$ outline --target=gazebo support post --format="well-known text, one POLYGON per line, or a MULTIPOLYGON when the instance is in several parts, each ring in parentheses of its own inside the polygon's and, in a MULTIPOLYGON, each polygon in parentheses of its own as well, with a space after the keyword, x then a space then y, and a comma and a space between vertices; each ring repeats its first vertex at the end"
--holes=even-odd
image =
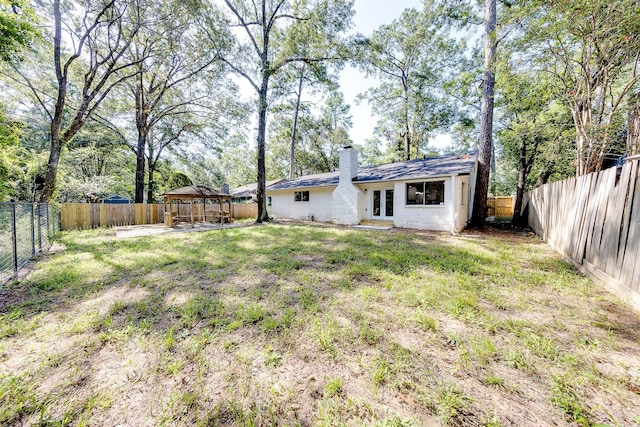
POLYGON ((219 198, 220 216, 220 221, 222 227, 224 224, 224 218, 223 205, 222 198, 219 198))
POLYGON ((191 224, 192 228, 194 228, 194 224, 193 207, 193 198, 190 198, 190 216, 191 224))

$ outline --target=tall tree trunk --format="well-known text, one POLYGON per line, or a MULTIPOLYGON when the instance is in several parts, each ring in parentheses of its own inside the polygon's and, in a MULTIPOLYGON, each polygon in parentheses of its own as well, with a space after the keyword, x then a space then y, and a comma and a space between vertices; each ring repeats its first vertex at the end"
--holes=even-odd
POLYGON ((526 139, 522 139, 519 152, 518 175, 518 180, 516 193, 516 197, 514 205, 514 212, 512 218, 511 224, 515 226, 519 226, 523 224, 522 211, 522 205, 527 175, 527 162, 526 139))
POLYGON ((144 192, 145 170, 145 156, 146 136, 143 131, 139 130, 138 135, 138 139, 136 149, 136 162, 135 185, 135 196, 134 203, 144 203, 144 192))
POLYGON ((485 0, 485 23, 484 46, 485 59, 484 66, 484 77, 481 110, 481 116, 479 146, 478 165, 473 208, 472 212, 471 225, 478 228, 484 228, 487 212, 487 196, 491 163, 493 120, 495 74, 496 38, 496 0, 485 0))
POLYGON ((47 168, 42 189, 38 195, 38 202, 43 203, 48 203, 53 195, 57 173, 60 154, 62 144, 60 140, 59 135, 54 137, 53 133, 52 131, 51 141, 51 145, 47 168))
POLYGON ((628 116, 627 148, 627 155, 630 156, 640 154, 640 92, 632 95, 630 98, 628 116))
MULTIPOLYGON (((155 183, 154 177, 155 169, 155 165, 156 167, 155 161, 150 160, 148 163, 148 182, 147 199, 147 203, 153 203, 154 199, 155 183)), ((149 156, 152 157, 154 156, 149 156)))
MULTIPOLYGON (((114 10, 116 2, 112 0, 101 5, 93 22, 84 22, 88 25, 78 35, 77 44, 73 43, 72 53, 63 64, 62 51, 62 12, 59 0, 53 0, 54 33, 53 50, 54 67, 57 83, 57 95, 53 114, 41 103, 51 120, 50 133, 51 148, 42 190, 37 197, 38 202, 49 202, 54 192, 61 148, 77 134, 115 85, 109 83, 109 77, 115 73, 122 72, 128 65, 119 65, 121 57, 128 47, 137 29, 127 36, 124 44, 122 22, 117 10, 113 21, 107 24, 102 19, 114 10), (81 99, 71 117, 70 124, 62 131, 62 119, 65 108, 69 71, 76 60, 82 57, 95 59, 84 64, 89 67, 84 73, 84 83, 78 89, 81 99), (114 29, 111 39, 118 40, 114 46, 110 45, 98 56, 96 52, 99 47, 89 41, 95 41, 94 36, 105 24, 114 29), (96 61, 95 56, 110 57, 109 61, 96 61)), ((36 97, 40 100, 40 94, 29 84, 36 97)))
POLYGON ((55 109, 51 122, 50 129, 50 138, 51 144, 49 157, 43 187, 38 196, 38 201, 42 203, 49 202, 54 192, 60 154, 62 146, 61 136, 62 118, 66 100, 67 82, 67 78, 62 69, 61 58, 61 46, 62 30, 60 5, 60 1, 54 1, 54 62, 58 88, 58 95, 56 100, 55 109))
POLYGON ((295 148, 297 131, 297 127, 301 97, 305 68, 305 64, 303 63, 300 73, 300 77, 298 87, 294 117, 293 123, 291 140, 290 161, 289 180, 293 180, 295 177, 295 148))
POLYGON ((270 219, 268 215, 266 203, 266 171, 265 156, 266 134, 267 99, 269 78, 269 74, 268 70, 264 70, 259 95, 258 138, 257 136, 258 154, 258 175, 257 190, 256 194, 258 206, 258 213, 256 223, 268 222, 270 219))
POLYGON ((137 134, 137 143, 135 152, 136 156, 135 188, 134 197, 134 203, 144 203, 144 192, 145 170, 146 161, 145 156, 148 132, 148 106, 145 95, 145 88, 143 82, 142 64, 140 64, 136 78, 136 85, 133 91, 135 99, 135 115, 137 134))
POLYGON ((404 155, 404 160, 411 160, 411 142, 412 136, 410 132, 409 119, 409 93, 407 77, 403 71, 402 81, 403 83, 403 103, 404 137, 404 148, 405 152, 404 155))

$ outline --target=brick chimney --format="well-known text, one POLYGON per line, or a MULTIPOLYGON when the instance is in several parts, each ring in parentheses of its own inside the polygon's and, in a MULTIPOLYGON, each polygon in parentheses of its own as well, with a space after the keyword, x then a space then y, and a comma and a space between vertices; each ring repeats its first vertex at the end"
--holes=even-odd
POLYGON ((339 182, 332 194, 332 217, 334 223, 348 225, 356 225, 360 222, 358 205, 361 191, 353 184, 352 180, 357 177, 358 169, 358 156, 357 151, 350 146, 345 146, 340 153, 339 166, 339 182))
POLYGON ((345 146, 340 153, 339 164, 339 179, 340 183, 344 183, 348 182, 351 183, 353 178, 357 177, 358 171, 358 155, 357 151, 350 146, 345 146))

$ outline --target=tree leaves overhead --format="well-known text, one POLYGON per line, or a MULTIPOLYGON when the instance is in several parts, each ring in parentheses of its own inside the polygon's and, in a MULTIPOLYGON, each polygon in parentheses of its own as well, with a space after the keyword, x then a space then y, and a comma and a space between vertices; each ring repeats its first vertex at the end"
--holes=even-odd
POLYGON ((281 0, 261 0, 257 1, 239 0, 224 0, 229 12, 228 23, 236 38, 234 53, 221 58, 233 72, 247 81, 256 92, 257 98, 258 127, 257 136, 257 189, 256 193, 258 206, 257 222, 269 221, 266 199, 266 148, 267 114, 269 107, 270 81, 272 76, 288 65, 297 63, 316 64, 320 62, 342 59, 333 53, 341 43, 339 35, 349 27, 353 13, 353 1, 341 0, 303 0, 299 1, 281 0))
POLYGON ((621 112, 626 106, 624 101, 629 94, 637 90, 640 79, 639 67, 640 51, 640 8, 635 0, 621 0, 613 2, 602 0, 551 2, 537 0, 530 2, 526 11, 528 18, 523 29, 522 43, 518 47, 524 50, 540 72, 551 74, 560 84, 560 90, 557 95, 571 110, 576 132, 575 140, 577 174, 580 175, 600 169, 609 153, 624 153, 624 140, 616 137, 624 126, 624 118, 621 112))
POLYGON ((0 61, 13 62, 17 61, 22 57, 21 51, 30 46, 34 39, 38 37, 37 20, 33 10, 27 4, 26 0, 0 0, 0 61))
POLYGON ((443 25, 442 9, 428 0, 421 11, 407 8, 399 18, 379 28, 369 38, 359 41, 358 66, 368 74, 377 77, 380 83, 362 95, 380 118, 376 127, 376 134, 395 148, 397 160, 419 157, 427 149, 429 140, 434 131, 448 127, 454 115, 452 102, 443 91, 443 84, 455 75, 455 67, 462 57, 464 43, 455 41, 443 25))
MULTIPOLYGON (((429 144, 435 133, 449 132, 457 149, 468 149, 478 142, 480 93, 484 85, 481 45, 469 49, 461 37, 479 29, 483 2, 477 0, 425 1, 422 9, 408 9, 367 37, 349 34, 354 13, 352 0, 145 0, 53 1, 0 0, 0 90, 5 95, 0 106, 0 198, 34 199, 37 189, 41 200, 57 196, 66 200, 96 200, 106 193, 121 192, 133 198, 136 168, 138 199, 153 199, 177 169, 195 181, 215 185, 226 181, 234 185, 284 176, 293 150, 295 176, 336 169, 338 147, 351 142, 348 106, 340 95, 336 75, 346 60, 356 65, 377 82, 360 97, 369 102, 376 117, 375 137, 360 148, 367 163, 389 162, 433 153, 429 144), (249 106, 240 88, 242 79, 255 96, 249 106), (248 117, 257 112, 257 133, 248 117), (256 133, 257 145, 248 139, 256 133)), ((498 161, 491 192, 518 193, 547 180, 604 168, 622 155, 640 151, 639 97, 640 11, 636 0, 497 1, 498 21, 494 35, 499 45, 497 60, 495 151, 498 161)), ((262 206, 265 189, 259 185, 262 206)))

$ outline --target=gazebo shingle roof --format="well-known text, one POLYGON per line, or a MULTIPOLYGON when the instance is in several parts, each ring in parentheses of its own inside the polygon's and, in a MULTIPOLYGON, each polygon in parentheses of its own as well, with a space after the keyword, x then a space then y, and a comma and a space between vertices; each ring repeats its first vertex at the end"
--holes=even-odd
POLYGON ((229 195, 220 191, 213 189, 203 185, 192 185, 168 191, 162 194, 162 196, 184 196, 192 198, 222 197, 229 195))

